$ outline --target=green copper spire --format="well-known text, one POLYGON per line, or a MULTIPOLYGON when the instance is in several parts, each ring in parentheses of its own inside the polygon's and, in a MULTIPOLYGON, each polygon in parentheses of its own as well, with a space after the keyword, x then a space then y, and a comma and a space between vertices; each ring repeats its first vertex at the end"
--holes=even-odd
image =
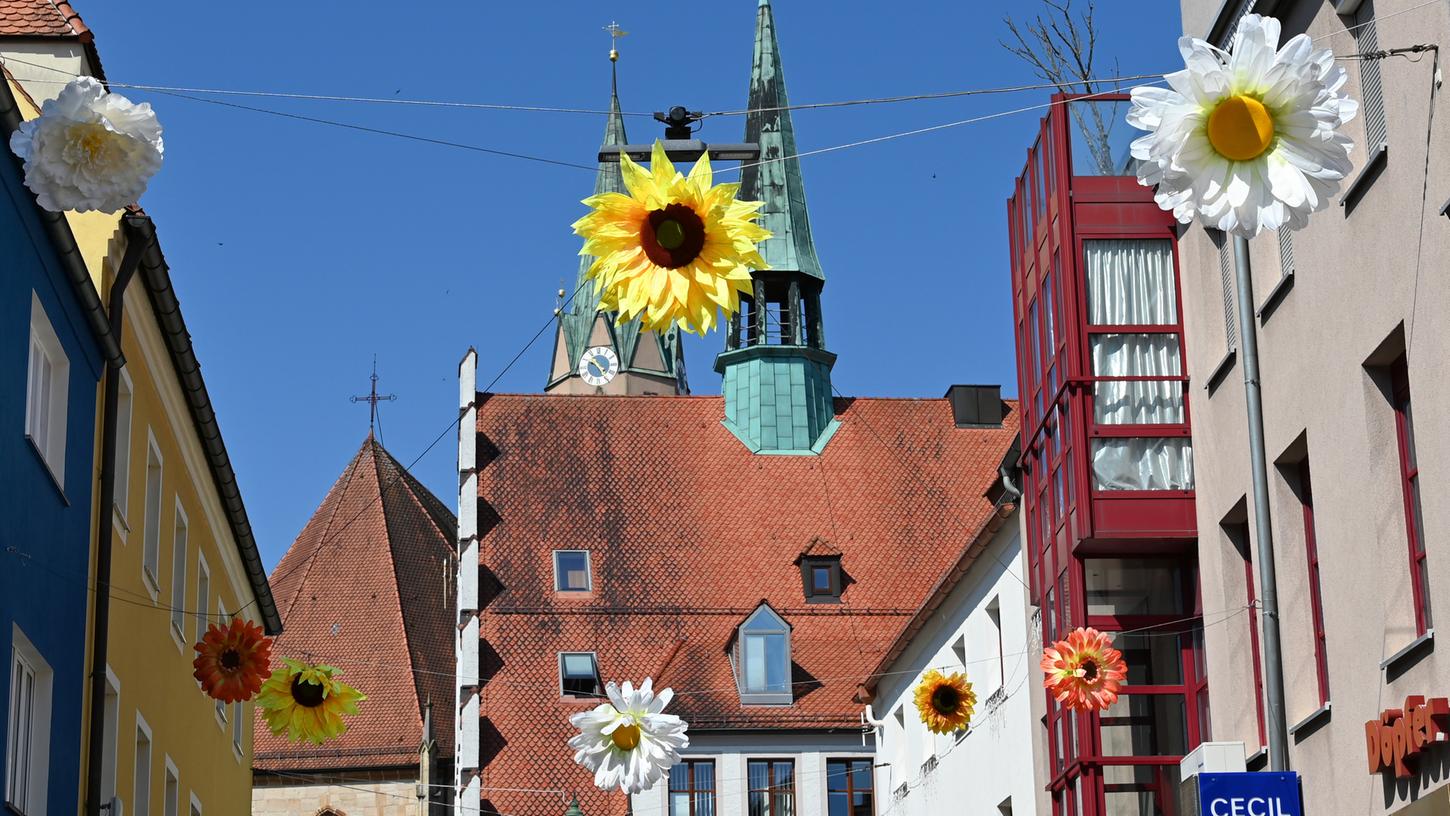
MULTIPOLYGON (((616 313, 600 311, 600 297, 595 283, 586 275, 595 258, 583 256, 580 261, 574 286, 577 291, 566 310, 560 315, 556 348, 546 389, 551 391, 577 376, 577 366, 586 349, 596 345, 612 346, 619 361, 621 379, 626 380, 633 374, 642 375, 650 384, 640 384, 639 393, 659 393, 665 383, 676 393, 687 393, 677 328, 662 334, 642 330, 638 319, 616 326, 616 313)), ((603 145, 622 145, 628 142, 618 94, 616 65, 612 64, 610 111, 607 117, 603 145)), ((593 194, 626 193, 619 163, 599 161, 593 194)), ((634 388, 625 386, 621 393, 637 393, 634 388)))
POLYGON ((773 270, 797 271, 824 280, 812 238, 799 160, 790 111, 775 25, 770 0, 760 0, 758 9, 745 141, 759 143, 761 165, 747 167, 742 171, 740 199, 764 201, 759 222, 775 236, 761 244, 762 255, 773 270))

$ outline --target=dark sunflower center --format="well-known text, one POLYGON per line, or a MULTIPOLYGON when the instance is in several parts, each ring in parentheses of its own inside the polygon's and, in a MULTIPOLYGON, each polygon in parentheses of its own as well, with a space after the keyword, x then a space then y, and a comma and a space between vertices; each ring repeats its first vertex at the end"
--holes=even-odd
POLYGON ((321 685, 303 681, 299 678, 295 678, 291 686, 291 692, 295 702, 302 707, 310 708, 320 706, 324 699, 324 690, 321 685))
POLYGON ((650 261, 656 265, 667 268, 680 268, 688 265, 698 257, 704 246, 705 232, 703 221, 693 209, 683 204, 672 204, 660 210, 651 211, 641 226, 641 245, 650 261))
POLYGON ((1098 674, 1098 667, 1094 661, 1089 660, 1083 662, 1080 667, 1083 673, 1083 679, 1090 683, 1096 681, 1098 674))
POLYGON ((944 715, 951 715, 957 712, 961 699, 956 689, 950 686, 940 686, 932 693, 931 703, 934 710, 938 713, 944 715))
POLYGON ((223 669, 229 671, 235 671, 241 667, 242 661, 239 651, 235 649, 227 649, 220 654, 218 662, 223 669))

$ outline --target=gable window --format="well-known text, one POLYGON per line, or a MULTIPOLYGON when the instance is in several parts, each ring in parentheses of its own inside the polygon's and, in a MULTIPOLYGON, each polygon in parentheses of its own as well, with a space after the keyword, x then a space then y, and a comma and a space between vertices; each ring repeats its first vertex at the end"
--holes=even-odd
POLYGON ((841 566, 839 554, 829 556, 802 556, 799 561, 802 576, 805 599, 810 603, 826 602, 831 603, 839 602, 842 590, 841 566))
POLYGON ((592 576, 589 552, 580 550, 555 550, 554 554, 555 587, 557 592, 590 592, 592 588, 592 576))
POLYGON ((600 698, 603 693, 597 667, 596 656, 592 653, 559 653, 561 685, 561 693, 566 696, 590 698, 600 698))
POLYGON ((8 697, 8 716, 6 722, 5 785, 5 802, 11 809, 27 816, 37 816, 45 812, 48 769, 52 670, 18 627, 12 629, 14 638, 10 660, 11 679, 8 697))
POLYGON ((669 774, 669 816, 715 816, 715 770, 713 760, 685 761, 673 766, 669 774))
POLYGON ((794 816, 794 760, 780 760, 750 760, 747 766, 749 805, 749 816, 794 816))
POLYGON ((736 640, 735 665, 742 704, 790 704, 793 700, 791 687, 790 626, 766 604, 762 604, 739 628, 736 640))
POLYGON ((64 488, 64 457, 68 388, 69 364, 61 344, 36 295, 32 291, 25 432, 49 469, 58 486, 64 488))

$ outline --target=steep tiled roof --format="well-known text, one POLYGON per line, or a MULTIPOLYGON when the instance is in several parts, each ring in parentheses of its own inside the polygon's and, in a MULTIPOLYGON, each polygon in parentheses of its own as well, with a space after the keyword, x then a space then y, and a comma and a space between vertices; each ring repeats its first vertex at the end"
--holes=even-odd
POLYGON ((453 514, 413 477, 370 435, 270 576, 285 628, 272 653, 342 668, 344 679, 367 695, 360 714, 350 719, 348 733, 321 747, 294 744, 270 734, 260 716, 255 721, 255 767, 260 770, 359 769, 412 765, 421 739, 424 703, 430 698, 435 705, 434 734, 443 757, 451 756, 453 739, 450 713, 454 703, 453 589, 447 578, 452 569, 456 524, 453 514))
POLYGON ((585 813, 623 814, 625 796, 598 792, 567 750, 568 716, 588 705, 560 698, 556 652, 595 651, 604 680, 653 678, 678 692, 671 710, 689 719, 693 729, 848 729, 858 727, 860 708, 851 695, 933 587, 969 546, 993 509, 983 495, 1017 429, 1015 404, 1001 429, 957 429, 948 400, 840 399, 834 405, 841 426, 820 456, 752 455, 722 424, 721 398, 480 395, 478 412, 479 508, 482 603, 482 720, 485 808, 508 813, 553 813, 536 795, 490 790, 490 786, 578 789, 585 813), (767 602, 792 625, 794 704, 789 707, 741 707, 726 649, 736 628, 761 602, 767 602), (805 604, 797 558, 813 544, 840 551, 845 586, 841 604, 805 604), (589 549, 595 583, 590 598, 560 598, 553 590, 552 549, 589 549))
POLYGON ((0 0, 0 35, 10 36, 77 37, 87 41, 92 37, 91 32, 68 2, 54 2, 50 0, 0 0))

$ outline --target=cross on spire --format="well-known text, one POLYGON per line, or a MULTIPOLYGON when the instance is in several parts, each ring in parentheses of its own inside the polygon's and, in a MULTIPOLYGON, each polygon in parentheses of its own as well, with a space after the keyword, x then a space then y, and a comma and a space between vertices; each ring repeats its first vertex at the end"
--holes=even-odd
POLYGON ((379 378, 376 372, 376 355, 374 355, 372 373, 370 378, 371 382, 371 390, 369 395, 349 397, 352 403, 368 402, 370 406, 370 433, 374 430, 377 416, 377 404, 382 401, 395 401, 398 397, 394 394, 378 395, 377 390, 377 383, 379 378))

